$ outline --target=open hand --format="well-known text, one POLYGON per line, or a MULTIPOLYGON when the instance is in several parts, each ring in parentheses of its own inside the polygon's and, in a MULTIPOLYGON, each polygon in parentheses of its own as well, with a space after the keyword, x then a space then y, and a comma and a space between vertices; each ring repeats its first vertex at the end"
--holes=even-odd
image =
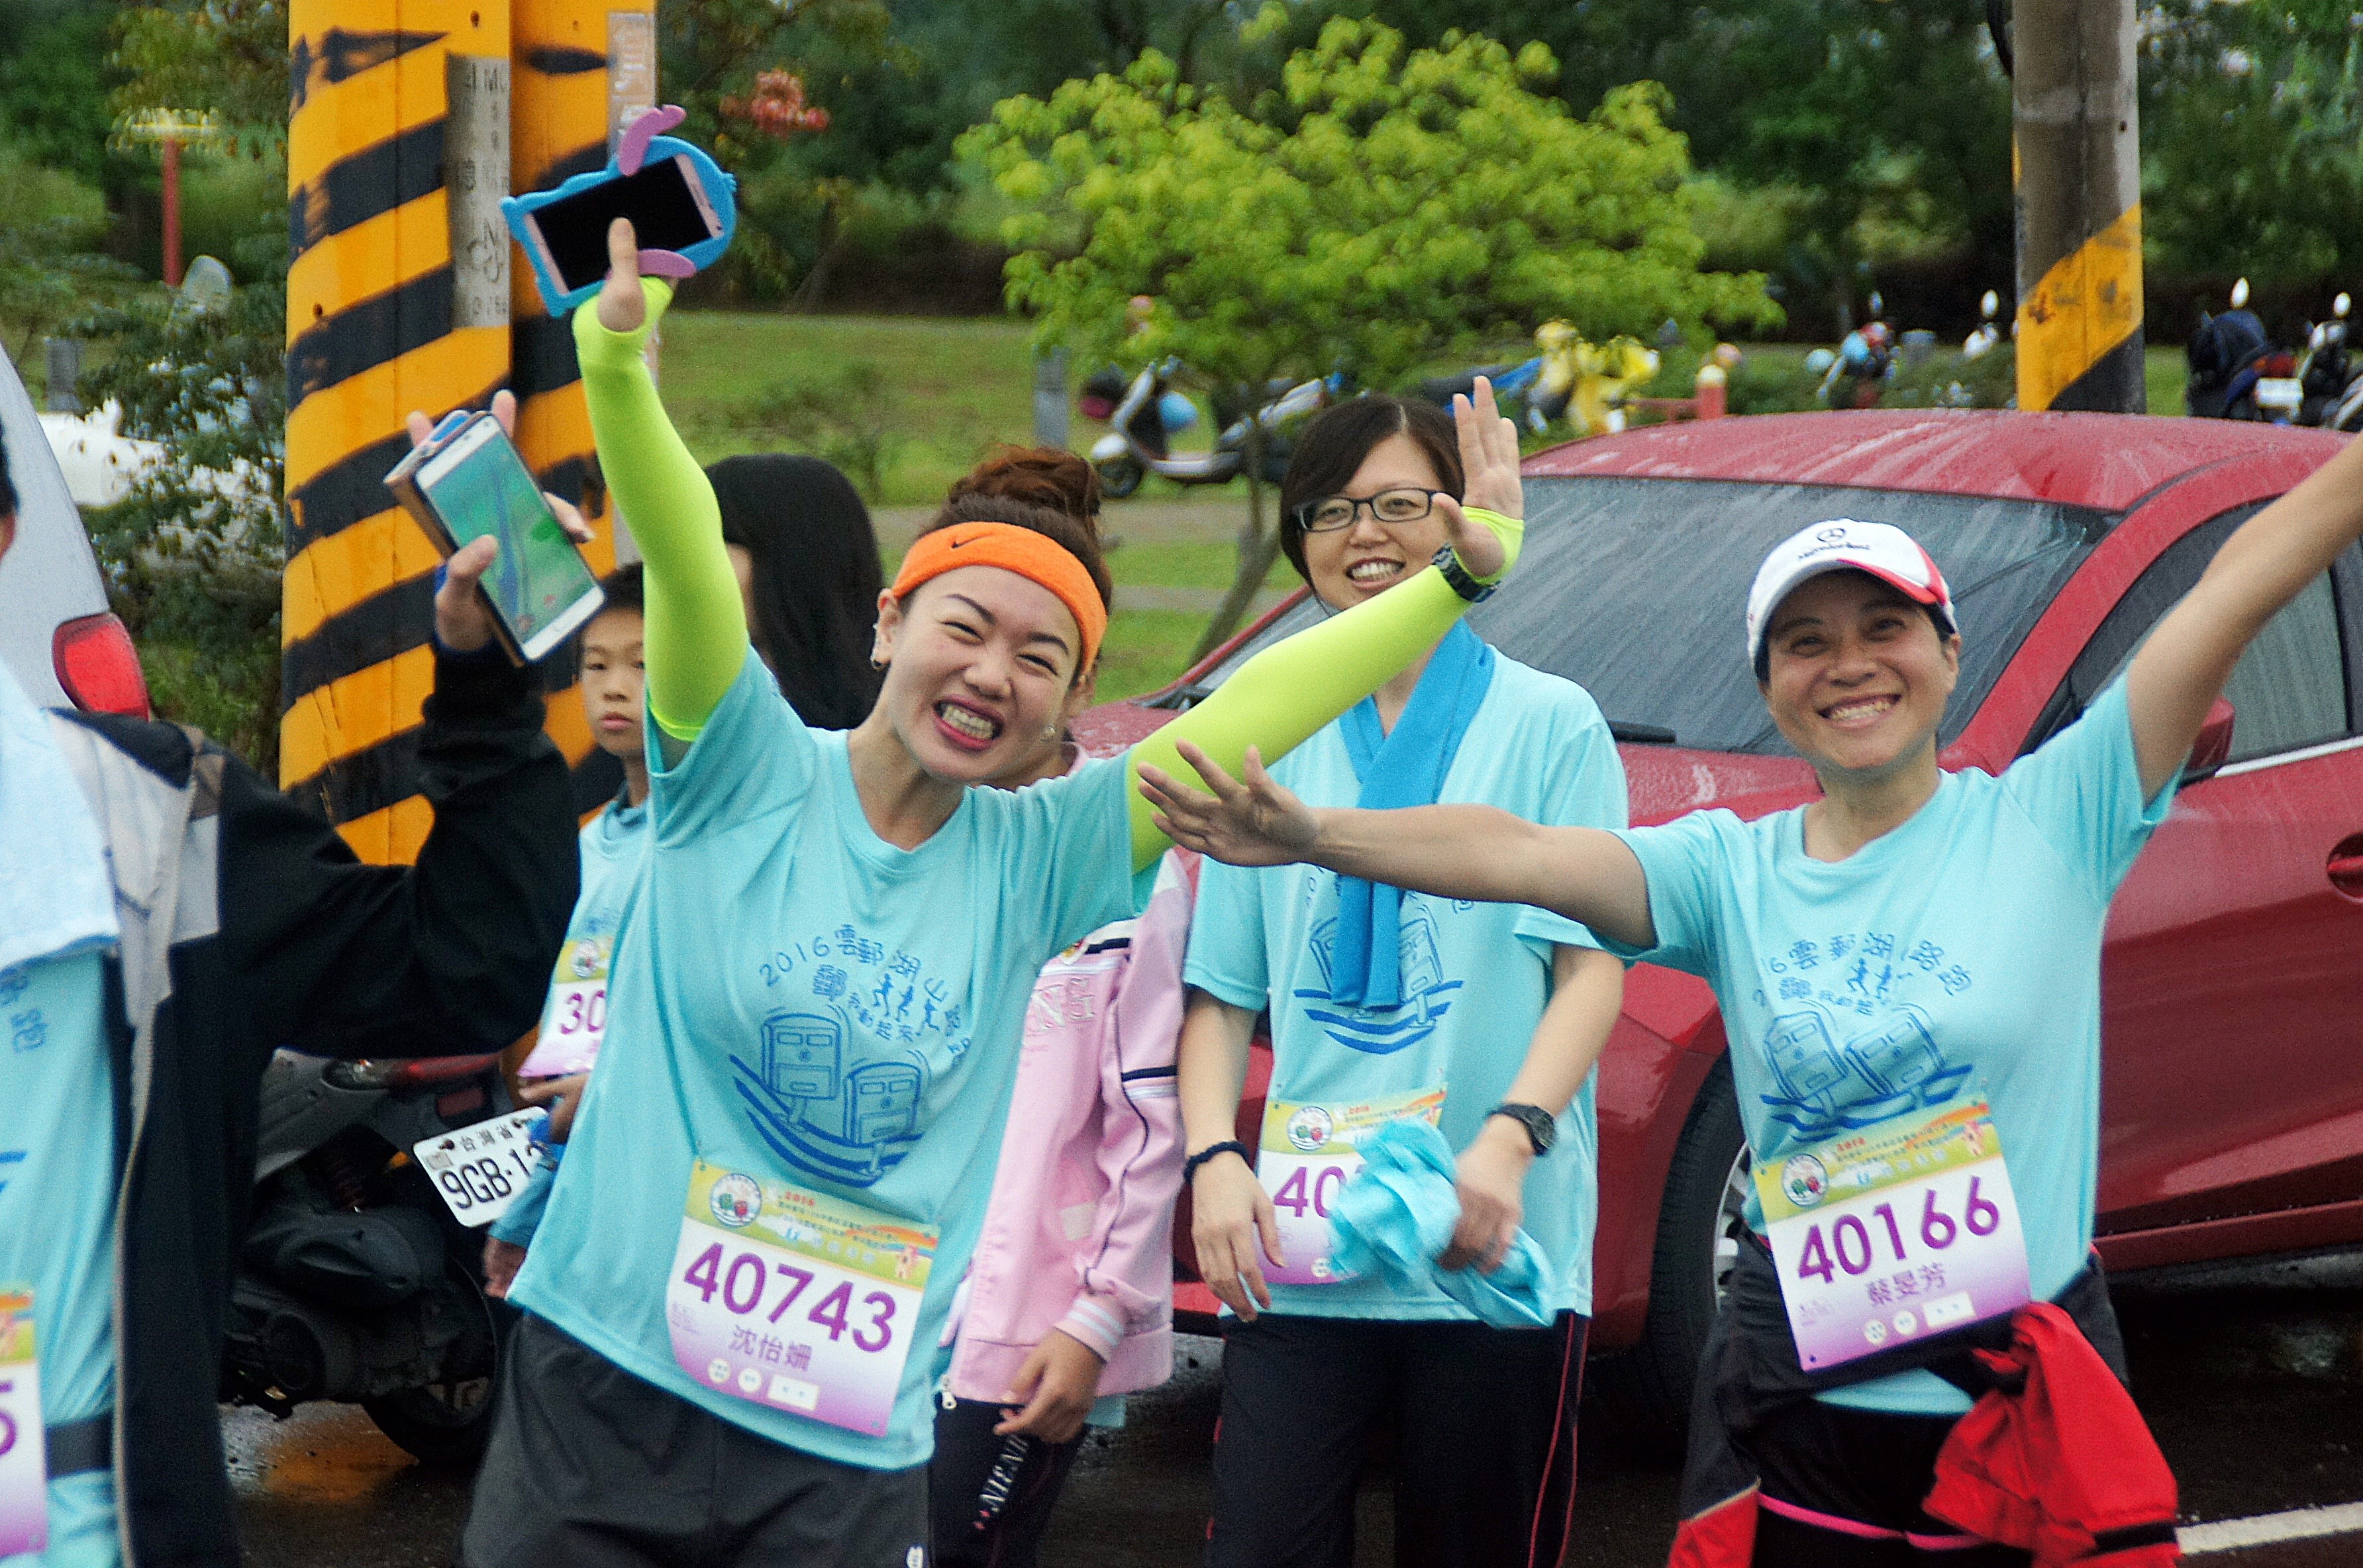
POLYGON ((1103 1364, 1093 1349, 1053 1328, 1026 1358, 1005 1396, 1004 1419, 993 1427, 994 1435, 1028 1434, 1053 1444, 1067 1443, 1078 1435, 1095 1399, 1103 1364))
POLYGON ((527 1254, 526 1247, 487 1235, 483 1259, 485 1295, 496 1299, 505 1299, 518 1272, 527 1254))
POLYGON ((1453 412, 1465 479, 1463 502, 1438 492, 1434 499, 1461 567, 1481 580, 1492 580, 1515 562, 1515 539, 1504 539, 1489 527, 1469 518, 1463 507, 1480 507, 1514 520, 1524 517, 1516 425, 1499 414, 1490 381, 1479 376, 1472 395, 1454 394, 1453 412))
MULTIPOLYGON (((435 598, 436 638, 442 647, 453 653, 473 652, 488 645, 494 635, 492 610, 476 587, 497 557, 498 541, 488 536, 471 542, 446 560, 444 580, 435 598)), ((562 526, 578 545, 591 543, 596 535, 574 504, 546 491, 543 496, 562 526)), ((494 394, 490 410, 505 433, 514 437, 517 399, 505 388, 494 394)), ((413 411, 405 418, 405 427, 413 448, 427 444, 436 424, 422 412, 413 411)))
POLYGON ((1193 743, 1177 741, 1178 755, 1200 775, 1213 793, 1202 792, 1146 762, 1139 768, 1142 793, 1157 810, 1155 824, 1176 843, 1226 863, 1243 866, 1273 866, 1304 859, 1318 837, 1318 818, 1296 796, 1276 783, 1261 765, 1258 748, 1250 746, 1244 755, 1243 779, 1235 779, 1193 743))

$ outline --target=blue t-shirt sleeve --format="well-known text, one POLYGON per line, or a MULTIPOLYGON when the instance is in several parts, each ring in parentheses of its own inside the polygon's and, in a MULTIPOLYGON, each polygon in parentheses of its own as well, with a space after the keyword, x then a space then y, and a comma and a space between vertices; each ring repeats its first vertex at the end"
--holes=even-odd
POLYGON ((813 734, 781 694, 774 678, 750 648, 738 675, 694 742, 671 767, 656 767, 664 754, 653 717, 645 724, 651 771, 651 810, 656 843, 669 846, 795 807, 807 797, 816 774, 818 748, 813 734))
MULTIPOLYGON (((1614 831, 1625 828, 1629 820, 1626 781, 1614 737, 1596 707, 1588 698, 1556 728, 1551 756, 1537 821, 1548 826, 1582 826, 1614 831)), ((1548 910, 1523 907, 1514 928, 1517 935, 1532 944, 1600 948, 1604 945, 1583 925, 1548 910)))
POLYGON ((2081 718, 2005 771, 2002 786, 2040 834, 2089 888, 2098 904, 2106 905, 2151 834, 2170 809, 2177 780, 2169 780, 2151 801, 2143 799, 2125 686, 2122 678, 2104 690, 2081 718))
POLYGON ((1135 913, 1125 758, 1121 756, 1092 762, 1074 773, 1036 784, 1007 797, 1015 811, 1004 867, 1005 885, 1027 897, 1044 899, 1046 949, 1042 960, 1104 924, 1135 913))
POLYGON ((1693 812, 1660 826, 1622 830, 1617 834, 1633 851, 1644 873, 1656 944, 1644 949, 1602 937, 1598 944, 1624 958, 1645 961, 1703 977, 1710 976, 1718 927, 1719 894, 1727 882, 1723 867, 1726 848, 1714 819, 1730 817, 1727 812, 1693 812))
POLYGON ((1264 877, 1289 873, 1230 866, 1208 858, 1202 864, 1197 901, 1193 910, 1183 973, 1184 981, 1236 1007, 1262 1010, 1269 1003, 1269 977, 1260 886, 1264 877))

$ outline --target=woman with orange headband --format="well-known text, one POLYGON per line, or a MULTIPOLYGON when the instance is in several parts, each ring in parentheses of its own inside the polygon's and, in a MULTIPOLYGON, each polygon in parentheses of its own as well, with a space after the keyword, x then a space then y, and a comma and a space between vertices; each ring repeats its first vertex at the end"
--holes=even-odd
POLYGON ((652 843, 612 960, 608 1035, 536 1245, 510 1293, 524 1310, 462 1553, 476 1565, 765 1562, 917 1568, 927 1560, 926 1477, 940 1329, 984 1216, 1035 975, 1044 958, 1133 911, 1166 841, 1134 790, 1139 756, 1174 760, 1177 734, 1235 764, 1250 745, 1284 753, 1426 650, 1512 562, 1521 528, 1514 428, 1494 414, 1488 389, 1457 411, 1470 506, 1439 499, 1452 543, 1414 580, 1270 650, 1135 752, 1015 792, 974 790, 1085 704, 1106 612, 1086 564, 1034 518, 993 504, 916 544, 879 603, 880 700, 853 732, 809 730, 754 657, 707 482, 666 418, 640 355, 671 287, 638 276, 630 226, 616 224, 607 287, 573 326, 603 469, 645 556, 652 843))

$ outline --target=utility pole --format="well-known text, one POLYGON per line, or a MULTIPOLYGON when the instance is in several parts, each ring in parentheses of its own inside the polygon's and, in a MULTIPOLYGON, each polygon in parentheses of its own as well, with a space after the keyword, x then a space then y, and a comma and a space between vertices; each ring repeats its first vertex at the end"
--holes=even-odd
POLYGON ((2136 71, 2136 0, 2013 0, 2008 54, 2013 63, 2014 157, 2017 289, 2016 387, 2021 409, 2146 412, 2136 71))

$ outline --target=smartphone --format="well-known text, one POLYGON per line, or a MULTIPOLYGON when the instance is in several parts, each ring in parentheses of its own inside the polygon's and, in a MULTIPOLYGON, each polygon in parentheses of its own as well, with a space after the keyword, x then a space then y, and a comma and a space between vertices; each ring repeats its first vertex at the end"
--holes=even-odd
POLYGON ((517 224, 539 275, 554 279, 564 297, 603 283, 608 266, 608 231, 615 217, 631 219, 639 248, 689 252, 693 247, 725 236, 725 224, 687 152, 649 160, 636 174, 607 179, 520 213, 517 224))
POLYGON ((558 648, 604 605, 604 594, 587 563, 542 496, 538 484, 494 415, 479 413, 439 445, 421 448, 397 465, 385 482, 448 555, 489 534, 499 542, 499 553, 481 581, 503 643, 513 661, 533 663, 558 648))

